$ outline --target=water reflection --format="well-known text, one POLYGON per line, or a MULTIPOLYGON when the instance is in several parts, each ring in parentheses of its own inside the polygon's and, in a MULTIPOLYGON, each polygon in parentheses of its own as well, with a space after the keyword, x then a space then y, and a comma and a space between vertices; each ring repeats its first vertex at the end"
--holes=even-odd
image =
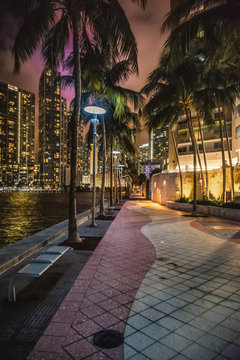
MULTIPOLYGON (((68 218, 68 194, 64 193, 36 193, 18 192, 6 193, 0 192, 0 248, 14 242, 55 224, 68 218)), ((91 207, 91 193, 89 192, 77 193, 77 209, 78 213, 86 210, 91 207)), ((99 200, 99 194, 97 194, 98 198, 99 200)))

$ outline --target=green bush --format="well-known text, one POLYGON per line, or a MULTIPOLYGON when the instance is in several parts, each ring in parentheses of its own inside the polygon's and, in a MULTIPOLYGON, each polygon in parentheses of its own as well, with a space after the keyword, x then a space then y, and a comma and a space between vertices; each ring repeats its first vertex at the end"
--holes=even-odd
POLYGON ((184 197, 182 197, 178 199, 177 198, 175 202, 185 203, 189 203, 190 202, 188 198, 184 197))

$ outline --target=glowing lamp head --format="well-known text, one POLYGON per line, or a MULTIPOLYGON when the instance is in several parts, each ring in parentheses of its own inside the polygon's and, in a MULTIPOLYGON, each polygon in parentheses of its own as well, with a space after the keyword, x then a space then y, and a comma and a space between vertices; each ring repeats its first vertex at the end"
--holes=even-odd
POLYGON ((106 110, 104 108, 97 106, 93 106, 94 105, 90 106, 86 106, 84 109, 84 111, 90 114, 95 115, 102 115, 106 113, 106 110))

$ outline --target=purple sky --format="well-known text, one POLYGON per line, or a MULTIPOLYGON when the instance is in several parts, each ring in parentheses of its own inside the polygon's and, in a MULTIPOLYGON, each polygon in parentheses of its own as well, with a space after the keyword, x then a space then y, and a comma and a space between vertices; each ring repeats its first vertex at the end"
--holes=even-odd
MULTIPOLYGON (((119 0, 125 10, 138 43, 139 53, 139 77, 132 76, 126 84, 126 86, 134 90, 140 90, 145 83, 148 75, 154 68, 157 64, 160 54, 161 48, 164 42, 164 39, 160 32, 162 21, 164 17, 169 10, 169 0, 149 0, 149 6, 144 12, 138 6, 131 3, 130 0, 119 0)), ((13 16, 18 11, 19 1, 13 0, 9 0, 11 5, 4 5, 0 17, 1 28, 0 53, 0 81, 4 81, 33 92, 38 96, 38 84, 43 65, 41 58, 40 53, 36 52, 31 60, 24 64, 21 68, 20 74, 13 74, 13 61, 11 53, 11 49, 16 28, 13 16)), ((145 131, 138 136, 138 142, 142 143, 147 140, 145 131)), ((71 93, 65 91, 62 95, 71 100, 71 93)), ((38 107, 38 102, 35 106, 38 107)))

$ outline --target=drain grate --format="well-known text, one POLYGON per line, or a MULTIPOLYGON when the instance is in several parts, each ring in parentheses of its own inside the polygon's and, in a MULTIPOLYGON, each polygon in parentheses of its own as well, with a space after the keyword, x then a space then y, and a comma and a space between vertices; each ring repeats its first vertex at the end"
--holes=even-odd
POLYGON ((112 330, 101 330, 93 335, 93 344, 101 348, 105 348, 106 349, 111 348, 115 348, 123 344, 124 339, 122 334, 116 331, 112 330))

